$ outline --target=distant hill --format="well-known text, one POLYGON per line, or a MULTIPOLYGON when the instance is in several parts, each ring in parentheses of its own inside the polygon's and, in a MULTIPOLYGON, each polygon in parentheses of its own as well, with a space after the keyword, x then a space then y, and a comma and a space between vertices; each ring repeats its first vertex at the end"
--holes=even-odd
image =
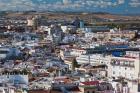
POLYGON ((95 20, 93 19, 98 19, 99 21, 102 20, 100 21, 105 20, 126 20, 124 21, 129 20, 140 20, 140 15, 128 15, 116 14, 112 14, 104 12, 94 12, 90 13, 82 12, 62 12, 64 11, 60 12, 54 12, 48 11, 50 12, 46 11, 42 12, 32 11, 28 11, 24 12, 14 12, 6 13, 7 18, 8 17, 12 17, 25 16, 23 17, 38 15, 42 15, 46 17, 48 17, 46 18, 51 20, 55 19, 53 20, 57 19, 60 20, 58 19, 70 20, 68 21, 72 20, 71 21, 75 19, 75 17, 80 17, 78 18, 85 20, 83 21, 90 22, 95 20))

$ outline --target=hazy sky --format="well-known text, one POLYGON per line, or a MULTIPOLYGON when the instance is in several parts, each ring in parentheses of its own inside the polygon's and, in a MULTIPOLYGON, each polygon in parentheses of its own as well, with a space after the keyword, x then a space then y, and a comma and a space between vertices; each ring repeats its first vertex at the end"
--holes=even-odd
POLYGON ((41 10, 58 11, 82 11, 99 12, 103 12, 120 13, 140 13, 140 0, 0 0, 0 10, 16 10, 20 11, 21 10, 41 10))

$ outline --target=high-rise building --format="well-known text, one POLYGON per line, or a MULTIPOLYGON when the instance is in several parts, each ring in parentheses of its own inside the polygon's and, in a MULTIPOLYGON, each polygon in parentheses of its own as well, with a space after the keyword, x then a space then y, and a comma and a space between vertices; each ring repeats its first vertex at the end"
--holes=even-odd
POLYGON ((80 20, 80 28, 84 28, 84 21, 82 20, 80 20))
POLYGON ((75 28, 80 28, 80 20, 77 16, 73 22, 73 25, 77 27, 75 28))
POLYGON ((32 29, 33 30, 37 30, 37 29, 39 25, 39 21, 40 21, 38 16, 34 16, 36 17, 31 17, 27 18, 27 27, 32 29))
POLYGON ((34 18, 32 17, 28 18, 27 19, 27 26, 33 26, 34 24, 34 18))

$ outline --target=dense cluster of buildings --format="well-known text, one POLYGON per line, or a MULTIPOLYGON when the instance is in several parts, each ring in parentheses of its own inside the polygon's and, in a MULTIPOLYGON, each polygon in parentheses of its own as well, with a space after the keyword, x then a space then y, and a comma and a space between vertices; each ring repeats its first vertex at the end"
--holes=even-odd
POLYGON ((26 75, 4 75, 0 76, 0 92, 3 93, 27 93, 28 85, 28 76, 26 75))
POLYGON ((75 21, 67 23, 52 21, 47 21, 44 25, 43 17, 39 16, 35 16, 31 17, 9 18, 4 17, 0 19, 0 56, 0 74, 2 78, 5 75, 28 75, 28 82, 24 86, 22 81, 17 83, 23 87, 19 88, 15 87, 19 85, 11 83, 9 79, 4 78, 0 80, 0 93, 56 93, 140 93, 140 86, 139 82, 140 74, 140 69, 139 34, 139 30, 128 30, 130 29, 121 30, 121 28, 110 28, 107 26, 89 26, 85 25, 84 21, 76 17, 75 21))

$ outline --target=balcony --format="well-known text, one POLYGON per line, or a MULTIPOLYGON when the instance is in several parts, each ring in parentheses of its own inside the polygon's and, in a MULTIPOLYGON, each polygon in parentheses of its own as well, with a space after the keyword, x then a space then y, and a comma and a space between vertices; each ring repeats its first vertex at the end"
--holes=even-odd
POLYGON ((129 62, 116 62, 112 61, 110 64, 113 66, 117 66, 128 67, 135 67, 134 64, 135 63, 129 62))

